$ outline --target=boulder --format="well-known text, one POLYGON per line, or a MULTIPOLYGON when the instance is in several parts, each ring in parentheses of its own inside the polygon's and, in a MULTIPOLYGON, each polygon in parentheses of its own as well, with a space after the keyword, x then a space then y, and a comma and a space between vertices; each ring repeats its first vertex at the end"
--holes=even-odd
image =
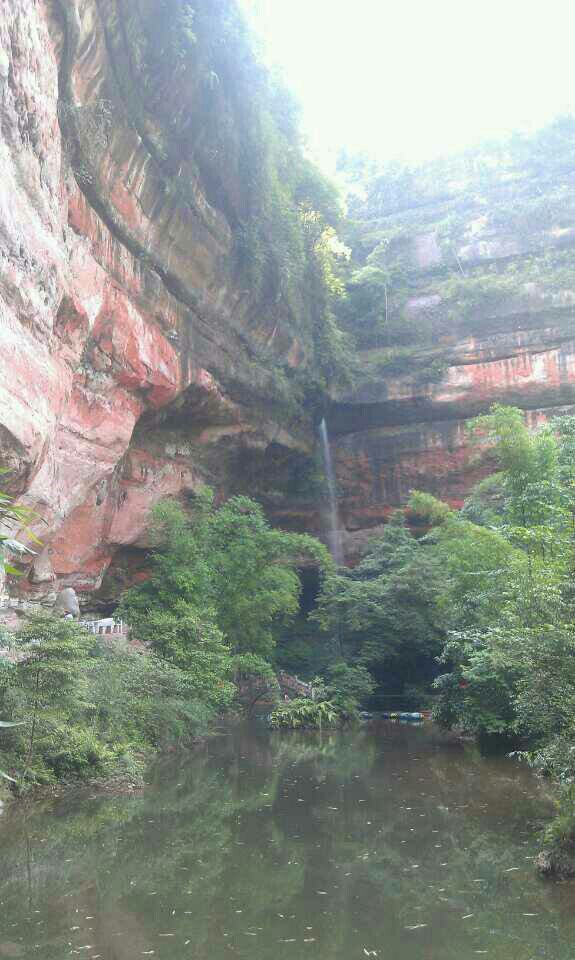
POLYGON ((72 615, 74 619, 79 619, 80 611, 78 599, 75 590, 69 587, 61 590, 57 596, 54 607, 54 613, 61 616, 72 615))

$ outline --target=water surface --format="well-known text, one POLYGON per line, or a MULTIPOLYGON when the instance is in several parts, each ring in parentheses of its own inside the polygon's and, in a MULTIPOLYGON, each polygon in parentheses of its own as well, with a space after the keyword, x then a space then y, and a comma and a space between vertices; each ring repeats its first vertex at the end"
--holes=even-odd
POLYGON ((161 960, 223 960, 232 956, 249 960, 365 960, 465 960, 482 955, 497 960, 575 960, 575 885, 545 883, 533 871, 534 828, 551 812, 545 788, 526 770, 506 759, 484 760, 473 749, 442 745, 431 727, 416 728, 383 724, 375 730, 336 734, 268 734, 265 730, 241 729, 223 734, 193 754, 156 763, 146 792, 138 796, 69 798, 0 817, 0 956, 60 960, 70 956, 106 960, 132 960, 146 956, 161 960))

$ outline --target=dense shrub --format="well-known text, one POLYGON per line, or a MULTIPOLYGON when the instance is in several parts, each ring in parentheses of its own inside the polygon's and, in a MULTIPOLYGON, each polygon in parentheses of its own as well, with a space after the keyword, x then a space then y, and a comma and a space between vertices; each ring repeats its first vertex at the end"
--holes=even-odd
POLYGON ((299 608, 300 581, 296 570, 304 557, 327 569, 330 564, 329 554, 323 545, 310 536, 289 533, 270 527, 259 504, 246 497, 234 497, 219 507, 214 506, 212 491, 205 487, 196 498, 188 515, 175 501, 164 501, 155 508, 153 534, 155 545, 151 558, 152 574, 149 580, 129 591, 122 600, 121 614, 131 625, 136 636, 150 643, 159 654, 194 674, 201 674, 204 682, 215 682, 233 671, 232 655, 249 654, 269 661, 275 649, 275 629, 294 618, 299 608))
POLYGON ((293 729, 312 728, 318 729, 335 726, 341 721, 342 717, 335 704, 327 700, 315 700, 301 698, 282 704, 271 713, 270 722, 273 727, 293 729))
POLYGON ((231 689, 227 690, 228 697, 207 696, 205 690, 199 689, 196 677, 157 657, 137 652, 116 652, 104 647, 75 622, 36 615, 16 637, 15 645, 25 659, 0 671, 0 712, 7 721, 19 724, 4 731, 2 766, 23 788, 31 782, 49 783, 60 779, 109 775, 120 770, 132 774, 141 768, 140 762, 151 750, 170 744, 189 743, 194 736, 204 733, 218 703, 229 700, 231 689))

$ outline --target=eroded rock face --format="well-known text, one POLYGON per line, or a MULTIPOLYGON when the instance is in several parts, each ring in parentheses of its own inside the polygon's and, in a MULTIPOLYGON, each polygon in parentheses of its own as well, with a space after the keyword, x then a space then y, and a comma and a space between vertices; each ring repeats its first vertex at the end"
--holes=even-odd
MULTIPOLYGON (((84 591, 96 590, 117 548, 141 542, 151 506, 164 495, 189 495, 205 480, 225 490, 225 471, 217 469, 230 447, 263 449, 273 441, 294 449, 308 449, 306 437, 280 425, 261 399, 246 344, 248 326, 264 335, 269 318, 257 317, 250 295, 235 282, 228 262, 233 238, 226 214, 209 202, 200 175, 195 175, 187 204, 166 194, 166 178, 149 142, 130 120, 117 79, 118 57, 126 56, 122 4, 106 0, 0 0, 0 458, 12 471, 12 486, 42 517, 36 527, 44 545, 23 587, 39 594, 53 593, 65 583, 84 591), (195 457, 200 447, 211 447, 210 455, 195 457), (164 411, 171 427, 162 435, 164 411), (80 126, 81 144, 70 142, 80 126)), ((295 351, 298 344, 288 326, 275 325, 279 351, 295 351)), ((130 14, 146 12, 144 3, 131 5, 130 14)))
POLYGON ((523 408, 533 429, 555 414, 575 412, 575 170, 571 150, 575 135, 574 123, 567 122, 512 151, 475 158, 472 163, 455 157, 456 177, 445 163, 413 172, 409 186, 400 197, 385 182, 378 184, 377 202, 355 210, 354 235, 362 235, 358 225, 365 216, 364 246, 359 245, 360 267, 380 278, 379 311, 385 322, 381 331, 362 332, 359 316, 356 327, 362 340, 365 374, 353 390, 335 396, 328 419, 341 495, 341 513, 348 556, 355 555, 371 532, 377 532, 393 509, 405 503, 412 489, 423 489, 459 507, 475 482, 494 468, 488 462, 478 463, 480 439, 471 437, 465 427, 466 419, 487 411, 495 401, 523 408))
MULTIPOLYGON (((275 523, 319 534, 323 525, 317 495, 296 494, 293 478, 314 447, 313 415, 295 418, 270 397, 272 373, 253 363, 258 344, 291 367, 302 363, 310 349, 293 317, 262 310, 233 267, 234 231, 245 212, 245 180, 238 145, 215 164, 187 165, 183 175, 166 143, 172 121, 184 143, 201 142, 206 78, 160 76, 157 87, 145 87, 138 62, 142 25, 155 9, 150 0, 0 0, 0 461, 11 468, 11 488, 37 510, 43 547, 19 588, 46 597, 69 585, 84 594, 98 590, 107 574, 108 592, 147 572, 140 562, 150 507, 165 495, 189 497, 206 481, 222 496, 240 490, 262 498, 275 523), (155 109, 142 106, 143 93, 155 109)), ((567 256, 575 241, 574 232, 564 222, 539 229, 501 228, 487 200, 451 184, 437 207, 425 207, 425 223, 412 227, 413 212, 407 204, 401 256, 417 280, 402 308, 407 324, 427 323, 430 336, 400 373, 383 368, 346 394, 335 395, 328 414, 340 490, 344 541, 350 560, 414 487, 429 490, 457 505, 486 468, 477 464, 463 421, 498 400, 522 405, 536 425, 553 410, 575 404, 575 274, 570 284, 569 265, 532 271, 522 267, 555 252, 567 256), (464 311, 449 279, 471 286, 484 269, 504 276, 502 297, 473 299, 464 311), (451 246, 437 223, 451 208, 464 211, 451 246)), ((232 138, 234 104, 218 88, 214 105, 232 138)), ((563 187, 575 195, 575 174, 569 167, 563 187)))

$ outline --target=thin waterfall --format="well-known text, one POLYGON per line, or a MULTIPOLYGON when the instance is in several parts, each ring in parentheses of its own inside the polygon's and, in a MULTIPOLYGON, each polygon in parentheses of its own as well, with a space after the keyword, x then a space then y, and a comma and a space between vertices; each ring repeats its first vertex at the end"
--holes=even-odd
POLYGON ((319 428, 324 469, 327 481, 329 502, 329 525, 327 533, 328 544, 333 558, 338 566, 342 566, 344 561, 342 547, 335 477, 329 441, 329 437, 325 418, 322 418, 319 428))

